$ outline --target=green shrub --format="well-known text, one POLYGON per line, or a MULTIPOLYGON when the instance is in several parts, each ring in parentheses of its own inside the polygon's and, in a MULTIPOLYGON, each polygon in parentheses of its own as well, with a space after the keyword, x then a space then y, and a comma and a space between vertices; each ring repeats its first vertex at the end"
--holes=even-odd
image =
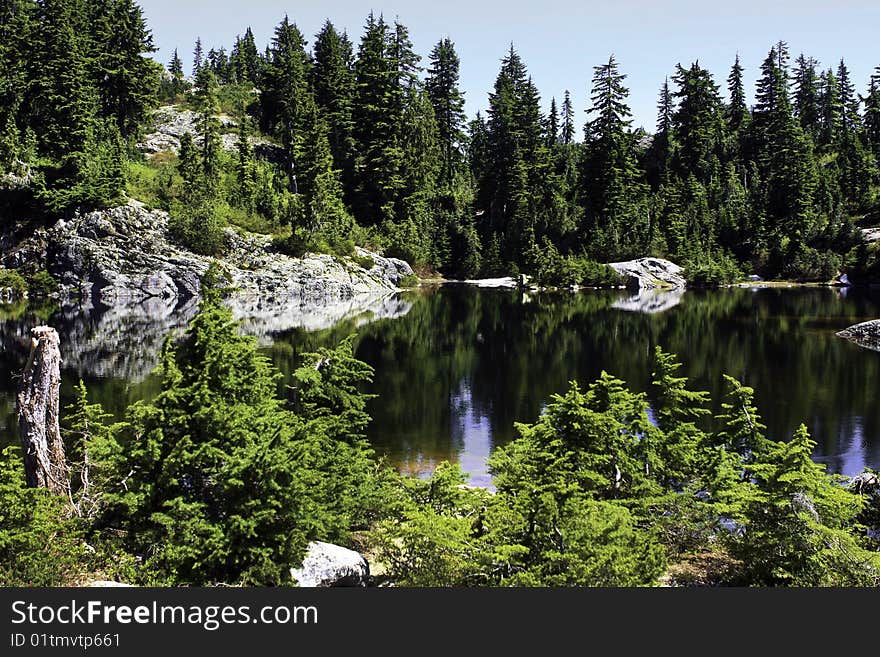
POLYGON ((743 278, 743 273, 735 259, 728 254, 720 253, 703 260, 687 262, 684 267, 684 276, 689 287, 716 287, 733 283, 743 278))
POLYGON ((403 288, 408 288, 417 287, 420 283, 419 277, 414 274, 409 274, 402 277, 398 283, 398 287, 403 288))
POLYGON ((362 256, 358 254, 352 255, 352 260, 357 264, 364 269, 368 270, 373 268, 376 264, 374 259, 368 255, 362 256))
POLYGON ((44 488, 27 488, 25 481, 20 447, 10 445, 0 455, 0 586, 52 586, 71 585, 81 572, 85 553, 82 537, 74 521, 64 517, 65 499, 54 495, 44 488))
POLYGON ((0 269, 0 288, 11 288, 15 297, 23 297, 29 288, 25 280, 16 270, 0 269))
POLYGON ((172 235, 181 245, 197 254, 215 256, 220 254, 224 249, 226 243, 224 230, 225 224, 216 202, 207 200, 196 202, 192 205, 175 204, 172 210, 169 223, 169 229, 172 235))
POLYGON ((804 246, 799 249, 782 267, 781 276, 786 279, 800 281, 829 281, 840 271, 842 264, 842 259, 838 254, 831 252, 821 252, 816 249, 804 246))
POLYGON ((42 270, 29 279, 28 284, 28 293, 30 297, 39 298, 44 298, 54 296, 58 291, 58 283, 54 277, 46 271, 42 270))

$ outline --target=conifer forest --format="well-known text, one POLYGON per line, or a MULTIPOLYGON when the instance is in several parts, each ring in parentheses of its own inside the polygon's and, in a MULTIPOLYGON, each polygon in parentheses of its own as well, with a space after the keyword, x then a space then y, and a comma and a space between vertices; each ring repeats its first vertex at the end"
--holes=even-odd
MULTIPOLYGON (((732 52, 729 70, 709 71, 696 62, 673 62, 658 81, 655 129, 634 129, 626 64, 610 54, 547 100, 513 43, 487 44, 499 61, 483 110, 467 116, 454 37, 442 37, 421 58, 402 19, 371 12, 355 34, 326 21, 316 35, 302 32, 291 9, 261 44, 246 23, 231 43, 179 44, 169 62, 157 62, 153 32, 136 0, 0 0, 0 328, 0 380, 0 449, 0 586, 63 586, 104 579, 149 586, 298 585, 296 571, 316 541, 349 547, 370 562, 370 586, 880 586, 880 477, 869 457, 860 472, 836 472, 815 458, 821 425, 805 417, 784 436, 755 399, 798 394, 795 389, 754 390, 752 363, 710 376, 694 361, 702 334, 720 325, 733 334, 762 320, 692 295, 721 295, 744 308, 750 303, 724 287, 750 281, 853 285, 854 318, 880 317, 870 285, 880 278, 880 178, 880 54, 870 79, 855 79, 844 59, 821 62, 781 41, 768 44, 763 62, 745 62, 732 52), (562 332, 609 311, 630 276, 614 264, 644 258, 677 264, 689 290, 670 302, 691 314, 662 332, 643 323, 593 329, 606 341, 640 339, 641 361, 553 388, 505 425, 511 436, 486 456, 489 486, 470 485, 461 463, 442 459, 420 477, 401 472, 372 439, 371 422, 399 402, 376 393, 383 362, 403 353, 424 366, 422 386, 437 400, 450 395, 433 384, 462 378, 479 345, 517 335, 492 361, 513 363, 539 351, 549 370, 582 351, 562 332), (70 371, 67 342, 74 307, 110 305, 108 287, 121 299, 127 286, 149 299, 167 298, 166 285, 193 297, 184 319, 162 331, 144 392, 109 401, 101 383, 70 371), (338 267, 353 290, 381 270, 411 310, 390 329, 353 321, 296 342, 244 331, 233 298, 251 280, 259 302, 276 303, 280 288, 262 284, 280 263, 295 270, 303 290, 338 267), (28 370, 51 345, 30 330, 37 323, 60 331, 63 377, 57 441, 61 462, 41 473, 26 441, 31 423, 28 370), (428 291, 441 282, 508 279, 521 314, 502 315, 500 302, 428 291), (153 248, 177 268, 152 272, 153 248), (574 106, 571 90, 588 91, 587 106, 574 106), (432 322, 445 328, 421 342, 432 322), (153 278, 134 281, 139 266, 153 278)), ((847 352, 802 346, 803 372, 845 367, 828 353, 861 359, 870 391, 879 353, 840 341, 847 352)), ((825 329, 830 320, 804 303, 766 310, 805 331, 825 329), (798 325, 797 312, 815 312, 816 322, 798 325)), ((400 412, 418 425, 424 407, 400 412)), ((412 387, 416 375, 380 389, 412 387)))

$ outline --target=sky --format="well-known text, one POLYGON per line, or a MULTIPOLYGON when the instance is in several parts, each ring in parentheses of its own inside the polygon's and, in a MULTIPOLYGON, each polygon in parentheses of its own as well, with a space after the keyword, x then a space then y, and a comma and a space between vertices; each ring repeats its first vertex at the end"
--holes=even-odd
POLYGON ((440 38, 450 37, 461 59, 460 80, 469 117, 485 109, 502 59, 512 43, 524 61, 548 109, 552 95, 560 102, 565 90, 570 90, 579 128, 586 119, 593 67, 604 63, 613 52, 629 90, 634 126, 654 131, 658 90, 666 77, 674 75, 676 64, 686 66, 697 60, 712 73, 725 95, 727 76, 737 52, 746 71, 747 93, 751 96, 761 63, 774 43, 781 40, 788 42, 793 61, 800 52, 818 59, 822 68, 835 67, 843 57, 859 93, 865 94, 871 73, 880 63, 880 44, 877 39, 880 22, 880 0, 838 0, 834 2, 811 0, 729 0, 721 5, 709 0, 617 0, 598 2, 591 0, 424 0, 404 2, 397 0, 285 0, 139 0, 159 50, 153 57, 166 64, 177 47, 187 71, 191 65, 193 44, 201 36, 205 51, 213 47, 230 49, 236 36, 250 26, 261 50, 270 42, 274 28, 286 13, 311 43, 327 17, 341 30, 346 29, 357 48, 367 16, 371 10, 391 21, 396 17, 409 28, 414 47, 426 67, 428 54, 440 38))

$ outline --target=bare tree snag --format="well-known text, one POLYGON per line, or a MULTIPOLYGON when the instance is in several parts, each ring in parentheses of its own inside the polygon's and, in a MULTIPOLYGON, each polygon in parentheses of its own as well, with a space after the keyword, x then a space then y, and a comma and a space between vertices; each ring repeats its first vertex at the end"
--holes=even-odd
POLYGON ((29 358, 20 381, 17 398, 18 424, 23 447, 27 485, 31 487, 45 487, 57 495, 70 496, 69 470, 60 433, 59 416, 60 360, 59 337, 55 329, 47 326, 32 328, 32 344, 29 358))

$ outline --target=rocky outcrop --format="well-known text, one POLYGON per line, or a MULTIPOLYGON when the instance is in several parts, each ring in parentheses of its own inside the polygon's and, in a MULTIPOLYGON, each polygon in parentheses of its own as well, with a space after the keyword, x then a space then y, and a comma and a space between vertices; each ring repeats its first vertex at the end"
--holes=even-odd
MULTIPOLYGON (((184 134, 190 134, 197 144, 201 143, 198 127, 198 114, 191 110, 183 109, 176 105, 167 105, 154 110, 153 118, 154 122, 153 131, 144 136, 142 141, 138 146, 146 155, 151 155, 161 152, 169 152, 178 153, 180 146, 180 141, 184 134)), ((221 131, 220 139, 223 148, 228 151, 235 151, 238 140, 237 128, 239 124, 228 115, 222 114, 217 117, 220 123, 221 131)), ((248 139, 256 149, 271 149, 275 147, 266 140, 257 136, 252 136, 248 139)))
POLYGON ((314 541, 309 544, 306 556, 303 561, 301 568, 291 570, 291 575, 300 587, 366 587, 369 579, 369 566, 362 555, 352 550, 328 543, 314 541))
MULTIPOLYGON (((60 281, 62 293, 77 292, 94 303, 110 306, 129 305, 151 299, 178 304, 199 295, 200 278, 214 259, 194 254, 168 241, 168 216, 165 212, 147 209, 133 200, 127 205, 77 216, 69 221, 59 221, 48 233, 46 260, 48 270, 60 281)), ((407 263, 362 251, 358 255, 371 257, 374 265, 366 270, 352 260, 324 254, 293 258, 275 251, 268 235, 240 234, 230 228, 226 230, 227 250, 219 263, 228 274, 234 291, 233 303, 253 303, 262 308, 287 308, 292 304, 344 300, 362 294, 394 291, 402 278, 413 273, 407 263)))
POLYGON ((667 260, 656 258, 643 258, 634 260, 607 264, 626 279, 628 288, 633 291, 660 289, 685 289, 686 281, 682 273, 681 267, 667 260))
MULTIPOLYGON (((200 278, 212 259, 196 255, 171 244, 166 237, 168 216, 133 202, 126 206, 86 214, 35 232, 0 257, 4 264, 10 262, 22 269, 48 269, 61 283, 60 309, 50 320, 62 336, 61 351, 65 373, 141 381, 154 369, 165 334, 183 331, 198 309, 200 278)), ((345 319, 359 325, 381 318, 403 316, 412 305, 397 294, 397 284, 413 270, 404 262, 360 250, 361 261, 373 260, 373 266, 366 270, 352 260, 323 255, 292 258, 273 250, 269 236, 239 234, 230 229, 227 233, 228 251, 219 263, 229 273, 234 290, 226 302, 245 333, 258 336, 263 344, 270 343, 273 335, 295 328, 319 331, 345 319)), ((29 346, 29 329, 36 325, 34 316, 0 324, 0 344, 8 354, 25 359, 29 346)))
POLYGON ((848 339, 855 343, 861 347, 876 351, 880 351, 880 319, 877 319, 856 324, 838 332, 837 336, 848 339))

